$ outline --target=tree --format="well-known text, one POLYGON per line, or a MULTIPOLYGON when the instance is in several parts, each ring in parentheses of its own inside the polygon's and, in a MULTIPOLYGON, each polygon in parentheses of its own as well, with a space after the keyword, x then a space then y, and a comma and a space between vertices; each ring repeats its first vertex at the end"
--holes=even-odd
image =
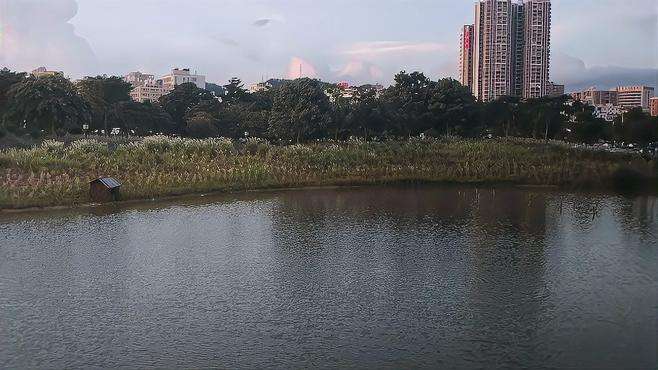
POLYGON ((328 98, 325 94, 322 83, 316 79, 303 78, 285 83, 275 91, 271 114, 269 120, 268 134, 277 139, 298 142, 313 140, 325 137, 327 128, 331 121, 331 105, 328 98))
POLYGON ((12 86, 21 82, 23 82, 26 76, 25 73, 21 73, 13 72, 6 68, 0 69, 0 121, 6 109, 7 101, 8 98, 7 95, 12 86))
POLYGON ((4 118, 10 127, 19 130, 25 130, 32 132, 46 131, 53 135, 65 132, 79 132, 83 124, 88 124, 91 117, 91 111, 88 105, 78 94, 73 84, 67 79, 61 76, 50 76, 46 77, 30 77, 21 82, 12 86, 8 93, 8 108, 4 118))
POLYGON ((383 112, 383 108, 375 90, 368 89, 364 91, 359 91, 352 101, 352 104, 346 118, 346 126, 352 135, 359 136, 367 139, 374 135, 381 135, 385 129, 386 121, 383 112))
POLYGON ((111 126, 120 128, 124 134, 133 133, 136 135, 150 135, 158 133, 168 134, 173 132, 175 125, 171 117, 158 106, 147 103, 141 103, 130 101, 125 101, 114 104, 110 109, 108 115, 111 126))
POLYGON ((656 124, 657 119, 653 119, 639 107, 631 109, 615 119, 614 126, 614 133, 617 140, 629 143, 645 144, 658 141, 658 127, 656 124))
POLYGON ((251 94, 249 102, 240 102, 229 105, 223 105, 218 118, 218 127, 221 136, 236 138, 241 138, 245 136, 265 138, 267 133, 269 118, 273 103, 273 90, 261 91, 251 94))
POLYGON ((568 107, 567 111, 571 118, 570 123, 568 139, 575 142, 594 143, 600 140, 608 139, 611 137, 610 126, 605 120, 594 116, 594 107, 588 104, 585 104, 579 101, 573 101, 568 107))
POLYGON ((550 138, 555 138, 562 132, 565 125, 566 117, 566 111, 565 104, 567 101, 567 96, 560 96, 558 97, 547 97, 532 99, 528 99, 521 107, 524 120, 529 125, 520 127, 520 133, 524 136, 532 137, 536 139, 541 138, 547 140, 550 138))
POLYGON ((130 84, 124 81, 121 77, 113 76, 109 77, 104 75, 103 76, 87 77, 77 83, 77 88, 80 95, 91 108, 92 112, 92 129, 101 129, 108 133, 108 115, 113 106, 118 103, 131 101, 130 93, 132 88, 130 84))
POLYGON ((433 86, 432 82, 423 73, 417 72, 407 73, 403 71, 395 75, 395 83, 381 94, 381 99, 384 110, 384 115, 387 122, 386 126, 385 133, 401 136, 415 135, 437 126, 436 117, 432 116, 429 111, 429 107, 430 91, 433 86))
POLYGON ((211 114, 204 112, 197 112, 186 118, 187 124, 186 131, 189 136, 196 138, 204 138, 215 137, 219 136, 219 131, 217 127, 217 121, 211 114))
POLYGON ((475 109, 476 103, 475 99, 469 90, 453 78, 442 79, 435 83, 431 82, 428 86, 429 90, 428 110, 432 116, 431 120, 434 124, 433 128, 439 132, 443 131, 447 134, 456 134, 464 136, 473 136, 476 130, 475 121, 475 109))
POLYGON ((218 112, 211 112, 207 109, 215 109, 217 101, 211 92, 198 88, 194 83, 187 83, 176 86, 172 92, 160 98, 160 104, 165 111, 172 117, 176 125, 176 131, 179 133, 184 133, 186 126, 186 116, 196 107, 195 112, 203 112, 215 115, 218 112))
POLYGON ((518 128, 519 116, 521 112, 521 105, 520 98, 509 96, 502 96, 495 100, 490 102, 485 105, 486 119, 489 127, 490 127, 495 131, 497 135, 501 135, 506 137, 511 135, 513 136, 519 134, 518 128))
POLYGON ((225 94, 222 102, 229 104, 235 104, 239 102, 244 102, 249 101, 249 95, 246 89, 245 90, 242 83, 239 78, 232 78, 227 85, 224 86, 225 94))

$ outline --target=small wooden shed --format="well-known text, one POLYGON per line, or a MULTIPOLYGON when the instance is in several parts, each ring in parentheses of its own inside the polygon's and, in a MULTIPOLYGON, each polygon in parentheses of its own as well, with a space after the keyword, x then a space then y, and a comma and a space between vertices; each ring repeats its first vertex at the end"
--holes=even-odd
POLYGON ((101 203, 117 201, 119 200, 121 183, 115 179, 110 177, 100 177, 90 182, 90 199, 92 202, 101 203))

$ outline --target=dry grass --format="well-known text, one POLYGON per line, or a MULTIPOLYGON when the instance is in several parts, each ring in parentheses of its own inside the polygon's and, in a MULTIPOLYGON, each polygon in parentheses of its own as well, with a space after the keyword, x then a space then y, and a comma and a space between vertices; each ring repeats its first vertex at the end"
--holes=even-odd
POLYGON ((569 186, 584 185, 604 186, 620 167, 630 167, 645 171, 648 166, 635 156, 578 150, 556 143, 546 144, 530 140, 411 139, 403 142, 370 142, 354 141, 342 143, 331 142, 277 147, 255 139, 240 145, 225 139, 200 140, 160 137, 149 137, 140 141, 116 146, 92 140, 80 140, 67 145, 51 140, 31 149, 11 149, 0 151, 0 208, 15 208, 79 204, 88 202, 88 181, 99 176, 112 176, 123 182, 122 199, 144 199, 170 195, 219 191, 304 186, 403 182, 512 183, 516 184, 569 186))

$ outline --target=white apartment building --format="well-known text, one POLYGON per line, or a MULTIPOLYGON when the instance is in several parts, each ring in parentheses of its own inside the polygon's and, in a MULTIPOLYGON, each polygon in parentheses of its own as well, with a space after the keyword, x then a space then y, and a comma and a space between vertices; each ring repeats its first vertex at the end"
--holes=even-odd
POLYGON ((143 83, 140 85, 134 87, 130 94, 131 97, 134 101, 142 103, 149 102, 153 103, 158 102, 160 98, 169 92, 159 83, 157 81, 151 80, 151 81, 143 83))
POLYGON ((195 74, 191 74, 190 69, 184 68, 186 69, 173 68, 171 73, 162 77, 159 81, 162 81, 162 85, 167 91, 171 91, 177 86, 186 83, 194 83, 198 87, 202 89, 206 89, 206 77, 202 75, 195 74))
POLYGON ((654 88, 645 86, 621 86, 616 88, 617 94, 617 102, 619 106, 626 108, 631 108, 640 107, 644 110, 649 110, 650 99, 654 96, 654 88))
POLYGON ((124 80, 133 86, 130 96, 134 101, 142 103, 149 102, 153 103, 158 102, 160 98, 169 92, 163 87, 161 81, 155 81, 154 75, 141 73, 142 72, 132 72, 125 76, 124 75, 124 80))

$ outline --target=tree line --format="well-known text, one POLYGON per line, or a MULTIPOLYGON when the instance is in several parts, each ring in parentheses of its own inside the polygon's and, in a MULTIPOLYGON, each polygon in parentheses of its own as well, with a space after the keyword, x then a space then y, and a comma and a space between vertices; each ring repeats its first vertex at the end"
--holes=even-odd
POLYGON ((157 102, 141 104, 130 99, 131 85, 116 76, 87 77, 75 83, 62 76, 34 77, 4 69, 0 73, 0 136, 8 133, 38 137, 83 133, 83 127, 92 132, 109 134, 112 129, 118 128, 120 133, 128 135, 172 134, 200 138, 220 136, 234 138, 257 137, 280 143, 305 142, 323 139, 343 140, 352 137, 371 139, 397 138, 422 135, 452 135, 465 137, 508 136, 566 140, 574 142, 593 143, 600 140, 645 143, 658 141, 658 119, 651 117, 640 109, 631 110, 611 123, 594 117, 592 107, 563 96, 524 100, 507 96, 488 103, 477 102, 468 89, 455 80, 448 78, 434 81, 419 72, 396 74, 393 85, 380 91, 370 88, 357 89, 347 96, 338 86, 307 78, 286 81, 266 91, 249 93, 238 79, 233 79, 223 87, 221 96, 191 84, 180 85, 157 102))

